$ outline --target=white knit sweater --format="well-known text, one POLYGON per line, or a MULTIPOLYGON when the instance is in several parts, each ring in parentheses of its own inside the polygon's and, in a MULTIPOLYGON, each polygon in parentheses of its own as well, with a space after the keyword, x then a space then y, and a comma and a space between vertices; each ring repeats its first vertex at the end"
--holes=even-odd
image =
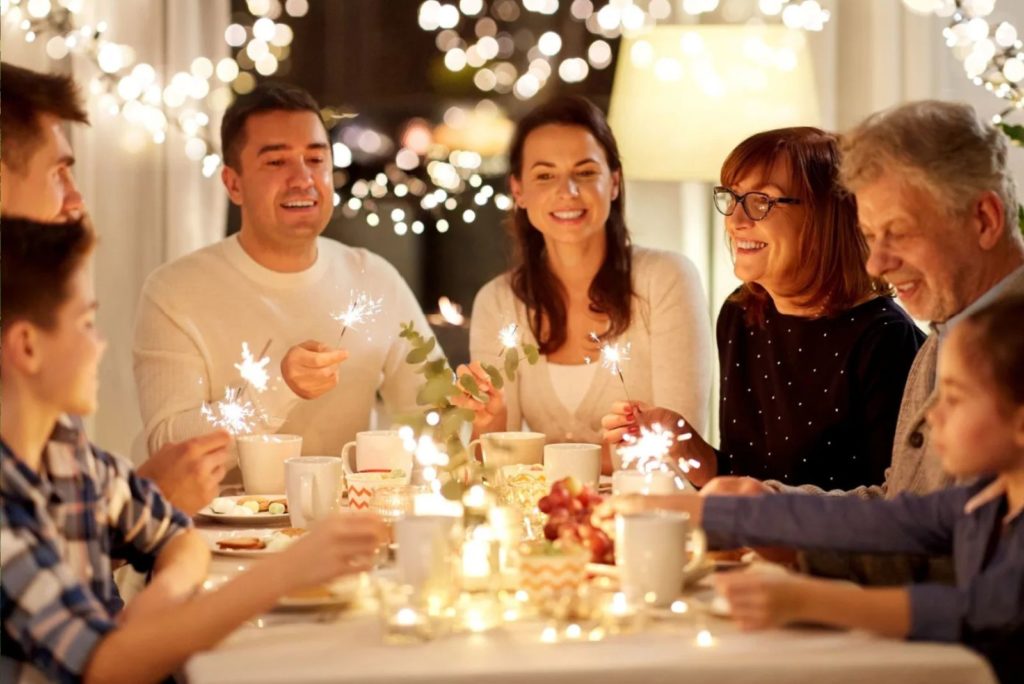
POLYGON ((400 323, 414 321, 419 332, 429 336, 430 329, 414 296, 394 267, 376 254, 319 237, 317 261, 309 269, 296 273, 279 273, 262 267, 245 253, 235 235, 224 240, 159 268, 147 280, 139 305, 134 338, 134 369, 144 429, 132 452, 137 459, 167 443, 205 433, 211 428, 200 412, 201 403, 222 398, 226 387, 242 385, 234 365, 240 361, 243 340, 255 356, 270 338, 269 390, 258 396, 258 404, 271 419, 257 430, 302 435, 304 454, 336 455, 357 431, 369 428, 378 390, 392 414, 415 409, 415 393, 422 380, 405 361, 407 342, 399 337, 400 323), (373 322, 347 330, 342 345, 351 356, 341 364, 339 385, 315 400, 302 400, 289 389, 280 376, 280 362, 290 347, 310 339, 337 346, 341 328, 329 315, 347 307, 352 290, 366 292, 371 298, 381 298, 383 309, 373 322))
MULTIPOLYGON (((634 306, 631 326, 618 341, 631 344, 631 359, 621 366, 630 399, 673 409, 685 416, 702 435, 706 433, 713 363, 708 306, 696 268, 685 256, 663 251, 633 247, 634 306)), ((627 399, 618 376, 599 368, 577 409, 571 414, 560 401, 554 389, 545 356, 535 365, 520 364, 518 380, 506 387, 505 398, 508 409, 508 430, 519 430, 525 421, 532 430, 545 433, 549 442, 575 441, 601 443, 601 418, 616 400, 627 399)), ((486 284, 474 301, 470 340, 472 359, 498 364, 498 330, 512 321, 517 323, 525 339, 534 342, 524 304, 513 296, 507 272, 486 284)))

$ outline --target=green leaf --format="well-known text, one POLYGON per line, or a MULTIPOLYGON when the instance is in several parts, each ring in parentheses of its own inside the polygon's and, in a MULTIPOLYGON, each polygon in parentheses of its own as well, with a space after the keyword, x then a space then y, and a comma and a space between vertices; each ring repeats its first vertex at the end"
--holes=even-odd
POLYGON ((437 406, 443 403, 448 397, 453 396, 459 391, 454 387, 450 377, 438 376, 428 380, 420 389, 417 395, 417 402, 421 405, 437 406))
POLYGON ((466 373, 459 378, 459 383, 464 389, 472 394, 474 398, 483 403, 486 403, 486 398, 483 394, 474 376, 470 373, 466 373))
POLYGON ((505 372, 509 381, 515 381, 516 377, 516 373, 519 363, 519 355, 517 349, 509 349, 505 355, 505 372))
POLYGON ((489 377, 491 384, 497 389, 501 390, 504 384, 504 379, 498 369, 492 365, 488 364, 482 364, 482 367, 489 377))
POLYGON ((452 415, 459 419, 462 423, 471 423, 475 418, 475 414, 472 410, 463 408, 457 408, 452 411, 452 415))
POLYGON ((1015 144, 1019 145, 1024 144, 1024 125, 1001 123, 997 125, 1015 144))
POLYGON ((531 365, 536 364, 539 359, 539 350, 537 346, 529 343, 521 345, 527 362, 531 365))
POLYGON ((461 501, 465 488, 461 483, 454 479, 452 479, 442 485, 441 493, 446 499, 457 501, 461 501))
POLYGON ((424 362, 436 345, 436 338, 431 337, 426 344, 413 348, 407 355, 406 362, 410 364, 418 364, 424 362))

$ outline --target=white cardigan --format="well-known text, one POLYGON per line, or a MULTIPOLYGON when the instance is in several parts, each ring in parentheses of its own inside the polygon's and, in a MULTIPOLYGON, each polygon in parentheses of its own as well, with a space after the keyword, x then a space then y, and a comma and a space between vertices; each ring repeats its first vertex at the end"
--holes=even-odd
MULTIPOLYGON (((684 255, 636 247, 632 248, 634 296, 631 326, 616 342, 631 343, 631 359, 621 366, 630 399, 669 408, 682 414, 702 434, 706 434, 713 361, 708 306, 696 267, 684 255)), ((601 420, 614 401, 627 399, 618 376, 599 368, 578 408, 572 414, 562 405, 553 387, 545 355, 533 367, 521 362, 517 380, 504 388, 508 414, 507 430, 520 430, 524 420, 532 430, 545 433, 549 442, 601 442, 601 420)), ((470 348, 472 359, 499 365, 498 330, 509 323, 517 323, 524 339, 535 343, 524 304, 513 295, 508 272, 487 283, 475 297, 471 323, 470 348)))

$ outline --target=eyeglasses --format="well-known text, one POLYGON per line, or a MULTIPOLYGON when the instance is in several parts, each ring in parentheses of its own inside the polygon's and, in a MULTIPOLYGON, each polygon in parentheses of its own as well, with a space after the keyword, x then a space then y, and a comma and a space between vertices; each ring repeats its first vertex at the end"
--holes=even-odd
POLYGON ((764 219, 776 204, 785 205, 796 205, 801 203, 800 199, 789 197, 773 197, 763 192, 749 192, 740 196, 729 188, 722 186, 716 186, 713 191, 713 198, 716 209, 725 216, 731 216, 734 212, 737 205, 742 205, 745 214, 753 221, 759 221, 764 219))

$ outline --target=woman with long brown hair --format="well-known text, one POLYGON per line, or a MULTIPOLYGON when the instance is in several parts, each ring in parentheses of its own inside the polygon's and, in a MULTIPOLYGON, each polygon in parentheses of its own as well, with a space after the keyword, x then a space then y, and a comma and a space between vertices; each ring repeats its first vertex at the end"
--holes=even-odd
POLYGON ((465 394, 457 402, 476 411, 475 432, 529 429, 545 433, 549 442, 601 442, 601 417, 612 401, 630 398, 673 408, 703 426, 710 397, 711 359, 709 314, 696 268, 682 255, 632 246, 625 223, 622 169, 616 142, 600 109, 581 97, 559 97, 533 110, 519 122, 510 148, 510 186, 516 203, 509 226, 516 249, 514 267, 485 285, 474 300, 470 345, 473 362, 459 372, 473 372, 488 401, 482 403, 465 394), (541 359, 535 366, 521 366, 517 380, 500 390, 494 389, 479 362, 498 362, 500 328, 515 323, 523 336, 540 347, 541 359), (631 359, 621 366, 626 388, 597 362, 603 343, 629 345, 631 359))
MULTIPOLYGON (((714 197, 715 206, 725 217, 726 232, 733 251, 735 274, 744 282, 725 302, 718 318, 717 337, 721 376, 719 449, 713 449, 691 423, 692 439, 677 444, 678 455, 701 463, 689 479, 700 487, 717 474, 740 475, 831 489, 847 489, 884 482, 903 389, 911 364, 925 336, 893 301, 889 289, 866 272, 867 245, 858 227, 856 201, 838 182, 839 148, 836 137, 817 128, 799 127, 761 132, 743 141, 726 159, 714 197)), ((631 406, 620 402, 604 420, 607 440, 614 445, 639 426, 631 406)), ((644 420, 676 425, 677 411, 641 406, 644 420)))

